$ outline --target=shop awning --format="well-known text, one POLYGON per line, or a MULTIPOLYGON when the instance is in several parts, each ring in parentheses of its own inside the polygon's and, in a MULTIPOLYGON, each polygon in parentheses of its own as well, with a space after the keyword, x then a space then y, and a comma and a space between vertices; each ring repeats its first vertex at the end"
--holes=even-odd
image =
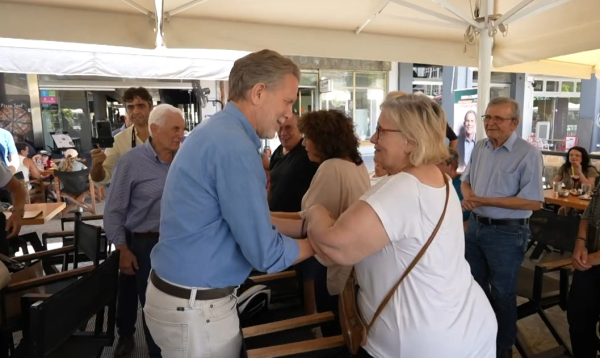
POLYGON ((0 24, 0 37, 5 38, 67 42, 130 47, 153 49, 156 44, 156 21, 154 0, 135 0, 137 8, 122 0, 8 0, 0 3, 0 13, 2 17, 0 24))
POLYGON ((508 72, 518 72, 550 75, 588 79, 593 73, 600 75, 600 50, 593 50, 591 51, 586 51, 569 55, 555 57, 543 60, 503 67, 498 70, 508 72))
MULTIPOLYGON (((474 0, 307 0, 297 2, 276 0, 238 1, 204 0, 164 0, 163 27, 165 46, 172 48, 216 48, 254 51, 267 47, 289 55, 298 55, 424 63, 447 65, 478 66, 477 40, 465 43, 474 33, 466 31, 469 25, 474 23, 475 6, 481 2, 474 0), (191 6, 182 11, 181 6, 187 3, 191 6), (178 10, 173 14, 171 9, 178 10)), ((504 33, 499 29, 495 36, 493 53, 494 67, 501 67, 600 48, 600 37, 596 35, 600 30, 600 0, 494 0, 494 13, 504 15, 518 9, 506 23, 507 27, 504 33)))
POLYGON ((50 42, 27 40, 0 39, 0 72, 63 75, 86 75, 131 78, 180 79, 195 79, 218 80, 227 79, 234 61, 248 53, 241 51, 216 50, 170 49, 161 48, 152 50, 106 46, 50 42))

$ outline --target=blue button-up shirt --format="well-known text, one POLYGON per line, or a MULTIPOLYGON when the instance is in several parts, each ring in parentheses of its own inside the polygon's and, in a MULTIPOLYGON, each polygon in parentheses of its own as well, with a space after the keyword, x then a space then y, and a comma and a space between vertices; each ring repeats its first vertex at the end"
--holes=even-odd
MULTIPOLYGON (((490 139, 481 140, 477 144, 472 154, 470 163, 460 179, 464 182, 469 184, 477 197, 517 197, 529 200, 543 202, 544 198, 542 179, 543 162, 541 152, 523 139, 517 137, 517 133, 513 132, 506 142, 495 150, 490 139)), ((495 219, 518 219, 531 217, 532 211, 527 210, 517 210, 486 206, 482 206, 473 210, 475 214, 495 219)))
POLYGON ((8 159, 8 155, 13 156, 13 160, 18 154, 12 133, 0 127, 0 154, 3 161, 7 166, 10 164, 8 159))
POLYGON ((253 127, 235 105, 228 103, 223 111, 218 112, 192 131, 179 151, 168 175, 163 198, 159 241, 151 253, 152 267, 160 277, 172 283, 190 287, 219 288, 239 285, 246 279, 253 268, 270 273, 280 271, 290 266, 299 256, 299 247, 295 240, 279 234, 271 222, 266 190, 267 179, 258 150, 261 143, 253 127))
POLYGON ((104 212, 104 227, 108 240, 116 245, 121 245, 126 243, 125 237, 126 231, 138 233, 159 232, 160 220, 160 206, 166 179, 170 164, 164 162, 159 159, 151 144, 151 139, 125 153, 118 161, 112 179, 104 212))

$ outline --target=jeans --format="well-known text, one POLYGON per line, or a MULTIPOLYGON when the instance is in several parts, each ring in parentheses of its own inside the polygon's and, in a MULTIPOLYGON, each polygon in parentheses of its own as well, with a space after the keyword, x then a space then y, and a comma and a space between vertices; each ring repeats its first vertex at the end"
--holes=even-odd
MULTIPOLYGON (((132 336, 135 332, 135 326, 137 318, 138 298, 143 308, 146 301, 146 292, 147 284, 151 269, 150 253, 158 241, 158 238, 139 237, 135 237, 126 241, 129 248, 135 256, 137 260, 139 268, 135 275, 128 275, 120 274, 119 279, 119 291, 117 309, 117 324, 119 336, 127 337, 132 336)), ((155 343, 143 319, 143 328, 150 358, 161 358, 160 348, 155 343)))
POLYGON ((497 345, 497 351, 511 350, 515 342, 517 330, 517 317, 516 286, 519 270, 523 261, 528 241, 531 233, 528 225, 491 225, 481 224, 471 215, 466 233, 465 254, 467 260, 470 265, 472 275, 485 292, 495 312, 498 324, 497 345))
POLYGON ((144 315, 150 331, 156 342, 161 347, 163 358, 239 358, 243 349, 243 340, 237 310, 237 299, 233 294, 223 298, 212 300, 195 300, 188 298, 183 299, 169 295, 157 289, 150 281, 147 290, 147 301, 144 307, 144 315))
POLYGON ((597 324, 599 320, 600 312, 600 266, 595 266, 585 271, 575 271, 569 294, 567 316, 573 352, 573 356, 577 358, 596 358, 598 349, 600 348, 597 333, 597 324))

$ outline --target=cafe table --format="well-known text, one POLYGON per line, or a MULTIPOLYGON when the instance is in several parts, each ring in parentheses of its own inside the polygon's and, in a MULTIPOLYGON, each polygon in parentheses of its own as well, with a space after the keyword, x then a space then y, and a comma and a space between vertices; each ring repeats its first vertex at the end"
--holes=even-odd
MULTIPOLYGON (((66 203, 62 202, 56 203, 47 203, 29 204, 25 204, 24 208, 25 212, 22 222, 22 226, 33 225, 43 225, 47 223, 55 217, 60 213, 66 208, 66 203)), ((4 213, 7 219, 11 217, 11 212, 5 211, 4 213)))
POLYGON ((546 189, 548 190, 544 190, 545 204, 551 204, 558 205, 579 210, 584 210, 589 206, 590 200, 581 199, 577 196, 573 195, 570 195, 566 197, 561 197, 555 192, 551 189, 546 189))

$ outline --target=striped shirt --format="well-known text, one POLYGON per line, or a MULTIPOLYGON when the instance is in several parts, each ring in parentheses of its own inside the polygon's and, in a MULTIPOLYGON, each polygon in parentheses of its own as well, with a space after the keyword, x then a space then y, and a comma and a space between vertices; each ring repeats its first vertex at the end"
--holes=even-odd
POLYGON ((110 186, 104 214, 104 227, 108 240, 116 245, 122 245, 126 243, 125 237, 126 231, 139 233, 154 232, 159 232, 160 222, 160 208, 163 191, 170 164, 160 160, 153 148, 150 139, 142 145, 134 148, 126 153, 118 160, 110 186))

